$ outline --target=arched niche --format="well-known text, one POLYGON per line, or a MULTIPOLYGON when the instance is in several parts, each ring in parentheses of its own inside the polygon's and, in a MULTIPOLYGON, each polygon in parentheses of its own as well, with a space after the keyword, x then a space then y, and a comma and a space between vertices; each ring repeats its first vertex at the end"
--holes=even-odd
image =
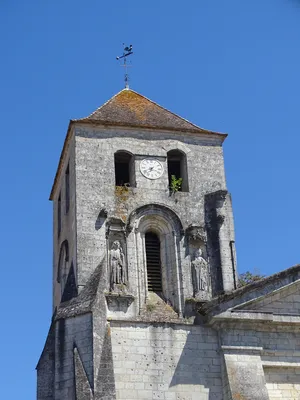
POLYGON ((149 289, 147 279, 147 258, 145 237, 147 233, 151 232, 159 238, 161 273, 161 280, 162 296, 181 316, 183 307, 182 282, 182 270, 181 265, 183 241, 181 221, 174 211, 164 206, 156 204, 151 204, 139 208, 130 215, 128 224, 129 228, 129 234, 128 241, 132 243, 135 250, 135 257, 134 255, 136 269, 135 278, 139 300, 140 307, 142 307, 147 298, 149 289))
POLYGON ((61 288, 61 292, 62 294, 66 283, 66 282, 68 274, 69 264, 69 248, 68 241, 64 240, 61 245, 60 250, 58 262, 57 277, 57 282, 60 283, 61 288))

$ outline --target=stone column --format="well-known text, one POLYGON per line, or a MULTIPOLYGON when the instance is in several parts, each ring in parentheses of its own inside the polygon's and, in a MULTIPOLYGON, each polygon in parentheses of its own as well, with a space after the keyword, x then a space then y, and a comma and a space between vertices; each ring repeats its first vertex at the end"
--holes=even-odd
POLYGON ((178 314, 180 318, 183 316, 182 310, 181 287, 181 280, 179 266, 178 252, 178 248, 179 242, 178 244, 177 236, 175 231, 173 231, 174 248, 175 252, 174 256, 176 269, 176 273, 177 291, 177 296, 178 314))
POLYGON ((230 246, 232 263, 234 283, 234 288, 238 287, 237 286, 238 280, 237 263, 237 259, 235 243, 235 238, 234 221, 232 204, 232 200, 229 192, 226 197, 227 209, 227 213, 229 221, 229 230, 230 246))
POLYGON ((216 212, 216 221, 218 225, 219 239, 219 245, 221 265, 222 270, 223 290, 226 292, 230 291, 236 288, 235 265, 234 255, 233 251, 234 247, 232 247, 231 228, 231 208, 229 204, 229 195, 227 191, 221 191, 217 193, 215 206, 216 212))

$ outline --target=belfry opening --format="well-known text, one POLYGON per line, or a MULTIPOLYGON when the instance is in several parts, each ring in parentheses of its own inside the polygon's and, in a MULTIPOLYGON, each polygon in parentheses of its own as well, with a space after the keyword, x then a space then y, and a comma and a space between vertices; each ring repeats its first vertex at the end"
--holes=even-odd
POLYGON ((117 186, 121 186, 130 185, 130 170, 131 160, 132 158, 130 154, 126 152, 122 151, 115 153, 114 157, 115 163, 115 185, 117 186))
POLYGON ((152 232, 147 232, 145 235, 146 259, 147 267, 147 273, 148 291, 157 292, 162 292, 162 279, 161 272, 160 239, 156 234, 152 232))

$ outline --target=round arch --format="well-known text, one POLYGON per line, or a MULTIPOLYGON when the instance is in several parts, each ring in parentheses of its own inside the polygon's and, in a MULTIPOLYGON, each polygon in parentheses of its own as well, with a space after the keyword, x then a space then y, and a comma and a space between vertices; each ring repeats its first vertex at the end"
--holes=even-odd
POLYGON ((155 230, 159 234, 175 232, 177 235, 181 235, 183 231, 183 226, 179 217, 172 209, 164 205, 158 203, 155 203, 142 206, 133 211, 129 216, 127 224, 127 230, 130 231, 133 229, 137 229, 145 232, 145 230, 150 228, 155 230))
POLYGON ((148 282, 147 258, 145 237, 148 232, 152 232, 156 234, 160 241, 160 252, 161 280, 162 294, 166 301, 170 302, 176 311, 181 315, 183 306, 182 301, 182 278, 181 263, 182 245, 181 241, 183 237, 182 233, 183 229, 180 219, 176 213, 168 207, 158 204, 149 204, 138 208, 130 215, 127 226, 129 233, 131 243, 134 243, 136 250, 136 268, 137 285, 139 288, 140 304, 144 304, 147 298, 149 289, 148 282))
POLYGON ((67 267, 69 259, 69 248, 68 241, 66 240, 64 240, 61 245, 60 250, 58 261, 57 276, 57 282, 61 284, 66 283, 61 281, 64 280, 64 276, 67 272, 67 267))

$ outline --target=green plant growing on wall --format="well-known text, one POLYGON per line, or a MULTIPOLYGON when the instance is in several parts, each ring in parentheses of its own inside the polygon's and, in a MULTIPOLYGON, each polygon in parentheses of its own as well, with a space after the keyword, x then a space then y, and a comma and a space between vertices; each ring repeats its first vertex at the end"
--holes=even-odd
POLYGON ((238 287, 242 287, 259 280, 265 277, 265 275, 263 275, 256 269, 252 272, 247 271, 239 275, 238 283, 238 287))
POLYGON ((181 189, 182 182, 182 178, 176 178, 175 174, 174 176, 173 174, 171 177, 170 189, 172 194, 176 193, 177 192, 181 189))
POLYGON ((155 310, 156 306, 155 304, 150 303, 149 302, 146 306, 147 311, 149 312, 153 312, 155 310))

